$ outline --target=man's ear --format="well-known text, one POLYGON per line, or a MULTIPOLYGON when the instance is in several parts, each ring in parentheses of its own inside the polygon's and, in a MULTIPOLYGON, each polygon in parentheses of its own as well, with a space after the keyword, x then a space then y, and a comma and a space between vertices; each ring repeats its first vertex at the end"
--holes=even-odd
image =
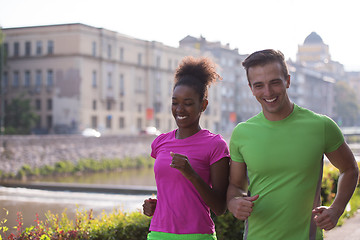
POLYGON ((286 79, 286 88, 289 88, 290 86, 290 75, 288 75, 286 79))
MULTIPOLYGON (((253 93, 253 91, 251 84, 249 83, 248 85, 252 93, 253 93)), ((254 95, 255 94, 253 94, 253 95, 254 95)))

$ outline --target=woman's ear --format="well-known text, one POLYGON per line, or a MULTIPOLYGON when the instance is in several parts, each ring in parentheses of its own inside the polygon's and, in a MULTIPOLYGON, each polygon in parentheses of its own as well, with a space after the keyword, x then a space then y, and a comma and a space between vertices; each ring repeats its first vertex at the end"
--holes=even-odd
POLYGON ((202 108, 201 110, 203 113, 206 109, 208 104, 208 100, 206 99, 204 99, 202 103, 202 108))

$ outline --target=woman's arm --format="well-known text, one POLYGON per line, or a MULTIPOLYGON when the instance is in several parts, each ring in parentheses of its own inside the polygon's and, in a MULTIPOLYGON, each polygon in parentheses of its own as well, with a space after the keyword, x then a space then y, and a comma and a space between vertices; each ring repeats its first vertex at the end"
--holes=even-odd
POLYGON ((186 156, 179 154, 172 153, 173 160, 170 166, 177 169, 191 182, 202 198, 203 200, 216 215, 220 215, 224 213, 226 209, 226 194, 228 186, 229 180, 229 158, 225 157, 216 162, 210 166, 210 173, 211 177, 212 187, 211 187, 194 171, 189 162, 186 156))

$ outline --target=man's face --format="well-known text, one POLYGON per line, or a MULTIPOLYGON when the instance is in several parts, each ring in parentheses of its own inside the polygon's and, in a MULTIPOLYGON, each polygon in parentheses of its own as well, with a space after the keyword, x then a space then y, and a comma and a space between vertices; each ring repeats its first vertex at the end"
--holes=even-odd
POLYGON ((250 83, 249 85, 253 94, 261 105, 265 116, 268 120, 273 121, 277 121, 286 118, 290 114, 292 110, 292 106, 288 97, 287 93, 287 89, 290 85, 290 75, 286 79, 281 69, 281 64, 277 62, 273 62, 263 65, 256 66, 248 68, 248 78, 250 83))

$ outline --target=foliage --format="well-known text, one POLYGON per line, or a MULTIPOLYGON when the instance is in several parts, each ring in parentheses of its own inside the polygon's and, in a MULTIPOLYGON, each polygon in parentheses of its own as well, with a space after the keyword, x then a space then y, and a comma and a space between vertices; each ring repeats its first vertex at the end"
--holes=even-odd
MULTIPOLYGON (((7 229, 1 226, 6 222, 6 219, 0 221, 0 230, 8 240, 15 239, 19 240, 26 239, 55 240, 61 239, 66 240, 84 239, 95 240, 105 239, 112 240, 112 239, 131 240, 146 239, 151 218, 144 215, 140 212, 125 213, 120 210, 114 210, 107 215, 104 211, 100 216, 94 217, 92 211, 80 210, 76 210, 76 216, 74 221, 68 218, 65 210, 61 215, 53 214, 49 211, 46 215, 46 221, 39 221, 36 215, 35 225, 23 230, 22 221, 22 216, 18 212, 18 221, 17 230, 15 234, 6 235, 7 229)), ((229 240, 242 239, 244 222, 234 218, 231 213, 227 211, 224 215, 213 217, 215 223, 218 240, 229 240)), ((325 165, 324 172, 321 197, 323 201, 323 205, 330 205, 334 198, 336 191, 336 186, 339 175, 338 170, 330 165, 325 165)), ((338 225, 343 224, 345 218, 352 216, 360 206, 360 186, 359 184, 344 213, 339 220, 338 225)))
POLYGON ((4 119, 3 105, 2 105, 4 100, 3 87, 3 82, 2 77, 3 79, 3 70, 7 53, 5 52, 5 48, 3 43, 5 38, 5 34, 2 31, 1 25, 0 27, 0 106, 0 135, 3 135, 4 119))
POLYGON ((92 172, 111 171, 118 169, 143 168, 141 167, 152 167, 154 162, 152 158, 143 156, 133 157, 134 158, 127 157, 123 159, 103 159, 99 160, 89 159, 81 159, 76 163, 66 160, 57 162, 54 166, 45 165, 41 167, 32 168, 27 164, 23 165, 17 173, 16 175, 0 172, 0 179, 10 179, 15 177, 19 179, 25 179, 29 177, 37 177, 53 175, 58 175, 80 173, 92 172))
POLYGON ((39 221, 38 216, 35 220, 36 224, 22 231, 22 218, 20 214, 18 218, 17 234, 4 235, 9 239, 43 239, 56 240, 60 239, 67 240, 84 239, 99 240, 106 239, 110 240, 114 239, 131 240, 144 239, 148 232, 151 219, 139 212, 125 213, 119 210, 114 210, 109 214, 102 213, 99 217, 94 218, 91 210, 89 211, 84 210, 80 211, 76 210, 76 217, 75 221, 69 219, 66 213, 66 209, 60 216, 57 214, 53 214, 49 211, 46 215, 46 221, 39 221))
POLYGON ((29 99, 25 99, 22 97, 14 98, 10 103, 5 106, 5 116, 4 120, 5 134, 11 135, 12 134, 31 134, 31 129, 35 124, 38 118, 38 116, 32 111, 30 101, 29 99))
POLYGON ((231 212, 227 211, 226 212, 226 213, 220 216, 216 216, 212 218, 215 224, 217 237, 218 240, 241 239, 240 238, 240 236, 243 236, 244 230, 244 221, 241 221, 237 219, 233 216, 231 212))
POLYGON ((344 82, 340 81, 335 84, 335 113, 337 121, 340 126, 354 126, 358 121, 358 116, 360 116, 360 106, 358 102, 356 100, 356 95, 355 91, 348 86, 349 85, 344 82))

